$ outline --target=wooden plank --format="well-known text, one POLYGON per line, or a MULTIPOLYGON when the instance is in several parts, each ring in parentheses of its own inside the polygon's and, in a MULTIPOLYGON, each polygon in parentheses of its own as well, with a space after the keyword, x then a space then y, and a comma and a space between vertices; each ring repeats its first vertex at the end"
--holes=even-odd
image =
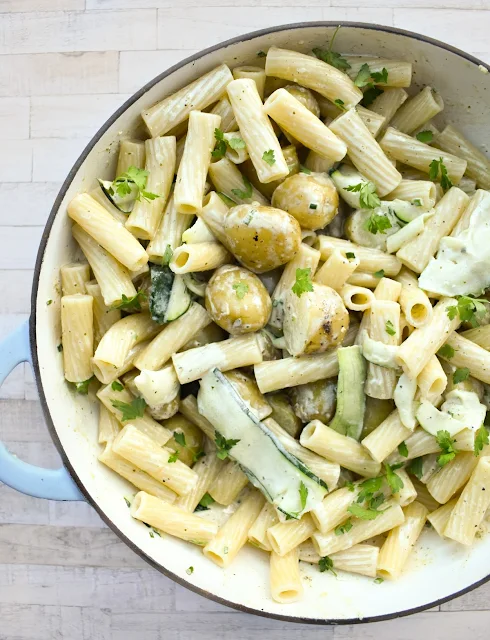
POLYGON ((84 0, 0 0, 0 12, 4 13, 15 12, 47 11, 68 10, 84 10, 84 0))
POLYGON ((40 404, 34 401, 16 401, 2 400, 0 403, 0 431, 3 440, 7 442, 28 443, 33 442, 52 443, 48 430, 45 424, 40 404))
POLYGON ((50 520, 49 515, 50 502, 44 500, 40 500, 20 493, 0 483, 0 524, 9 523, 14 523, 27 525, 44 524, 48 524, 50 520))
POLYGON ((0 216, 0 226, 7 224, 10 226, 44 226, 54 201, 61 185, 61 182, 35 183, 26 183, 12 182, 10 183, 0 183, 0 211, 8 211, 10 216, 0 216))
POLYGON ((441 612, 450 611, 488 611, 490 604, 490 584, 488 583, 478 588, 467 593, 456 599, 441 605, 441 612))
POLYGON ((4 139, 23 139, 29 137, 29 100, 26 98, 22 99, 16 98, 0 98, 0 136, 4 139))
POLYGON ((0 253, 0 268, 6 271, 24 269, 33 269, 42 233, 42 227, 16 227, 6 226, 1 228, 2 246, 2 250, 0 253))
POLYGON ((164 71, 178 62, 196 52, 197 49, 188 50, 172 50, 138 51, 130 52, 122 51, 120 54, 119 91, 128 93, 137 91, 145 84, 164 71))
POLYGON ((30 140, 12 140, 7 140, 2 145, 0 152, 0 173, 2 181, 7 182, 12 181, 29 182, 32 177, 32 145, 30 140))
MULTIPOLYGON (((95 94, 113 92, 117 91, 118 61, 118 53, 110 51, 97 52, 50 53, 30 55, 3 55, 0 67, 0 96, 58 95, 88 93, 95 94)), ((2 180, 7 179, 2 175, 2 180)))
POLYGON ((135 553, 108 528, 81 527, 70 527, 34 525, 28 527, 15 524, 0 525, 0 564, 33 564, 71 567, 75 566, 138 569, 150 568, 148 564, 135 553))
POLYGON ((10 13, 0 23, 0 54, 17 54, 80 51, 111 51, 140 49, 142 40, 148 49, 156 48, 155 10, 117 11, 110 13, 110 25, 106 22, 109 18, 108 13, 95 11, 89 12, 70 12, 56 11, 30 13, 10 13))
POLYGON ((62 182, 66 177, 70 169, 89 141, 89 138, 60 139, 50 138, 32 140, 33 152, 33 175, 32 180, 35 182, 62 182))
POLYGON ((2 294, 2 313, 9 314, 30 314, 30 300, 33 272, 32 270, 4 270, 0 269, 0 290, 2 294))

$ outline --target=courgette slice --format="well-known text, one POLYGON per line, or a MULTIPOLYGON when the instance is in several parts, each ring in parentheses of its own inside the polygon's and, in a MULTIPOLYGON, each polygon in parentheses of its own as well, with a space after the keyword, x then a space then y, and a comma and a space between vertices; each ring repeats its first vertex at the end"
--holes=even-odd
POLYGON ((274 434, 264 425, 250 409, 232 385, 216 367, 204 375, 201 381, 198 397, 198 411, 211 422, 220 436, 235 443, 229 448, 229 456, 239 464, 253 485, 259 489, 271 503, 289 518, 297 519, 320 504, 328 491, 327 485, 299 460, 285 449, 274 434))
POLYGON ((185 313, 188 309, 191 303, 191 298, 182 276, 176 275, 166 266, 151 264, 150 266, 151 286, 149 304, 152 319, 159 324, 163 324, 176 319, 185 313))
POLYGON ((138 196, 139 190, 137 185, 133 183, 128 183, 131 190, 127 195, 121 196, 116 193, 113 188, 113 182, 99 179, 98 181, 102 190, 105 195, 116 208, 122 212, 128 214, 132 211, 135 202, 138 196))

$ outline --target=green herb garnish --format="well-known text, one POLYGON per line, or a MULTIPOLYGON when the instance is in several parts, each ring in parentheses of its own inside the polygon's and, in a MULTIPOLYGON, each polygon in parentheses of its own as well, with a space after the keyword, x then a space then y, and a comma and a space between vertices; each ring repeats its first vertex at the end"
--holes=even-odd
POLYGON ((320 572, 324 572, 327 571, 331 572, 334 576, 337 576, 337 573, 335 572, 333 563, 332 559, 328 556, 325 556, 320 558, 319 563, 319 568, 320 572))
POLYGON ((370 181, 358 183, 357 185, 351 185, 343 189, 349 192, 359 192, 359 197, 360 207, 364 209, 373 209, 380 206, 380 199, 376 192, 376 186, 370 181))
POLYGON ((487 312, 487 308, 488 300, 475 298, 471 296, 456 296, 457 301, 457 305, 448 306, 446 310, 448 317, 452 321, 458 314, 462 322, 470 322, 473 328, 480 326, 480 324, 484 319, 487 312))
POLYGON ((433 134, 432 131, 428 130, 423 130, 416 134, 416 139, 423 143, 427 143, 431 142, 433 138, 433 134))
POLYGON ((214 131, 214 135, 216 142, 215 149, 211 152, 211 156, 216 159, 220 159, 224 157, 226 153, 226 143, 224 138, 224 134, 222 130, 216 127, 214 131))
POLYGON ((237 298, 242 300, 249 290, 249 288, 247 284, 240 281, 232 286, 233 290, 235 290, 237 298))
POLYGON ((299 298, 304 293, 313 291, 313 284, 311 280, 311 268, 304 268, 306 269, 296 268, 296 279, 294 285, 292 286, 292 290, 299 298))
POLYGON ((380 215, 373 212, 370 216, 366 221, 365 226, 366 230, 375 235, 378 233, 385 234, 387 229, 393 228, 390 219, 385 215, 380 215))
POLYGON ((269 150, 264 152, 262 158, 265 162, 271 166, 275 165, 276 160, 275 159, 274 150, 270 149, 269 150))
POLYGON ((444 191, 446 191, 452 187, 452 182, 449 177, 447 173, 447 169, 443 162, 443 158, 440 156, 439 160, 435 159, 430 163, 429 168, 429 178, 432 180, 436 180, 440 173, 440 184, 444 191))
POLYGON ((138 397, 131 401, 131 403, 127 403, 117 400, 111 400, 111 404, 117 409, 122 412, 121 422, 125 422, 134 419, 143 417, 145 409, 147 405, 146 401, 142 397, 138 397))
POLYGON ((450 359, 455 356, 455 352, 454 348, 447 344, 445 344, 438 350, 437 355, 439 355, 444 358, 449 359, 450 359))
POLYGON ((389 319, 385 324, 385 329, 387 333, 391 336, 395 336, 396 334, 396 330, 393 324, 389 319))
POLYGON ((394 469, 396 465, 391 466, 387 463, 384 463, 385 471, 386 475, 386 479, 392 493, 393 494, 398 493, 404 486, 403 482, 399 475, 395 473, 394 469))
POLYGON ((145 301, 148 297, 144 291, 138 291, 135 296, 128 297, 124 294, 122 294, 121 302, 113 306, 114 309, 120 309, 126 311, 141 311, 141 301, 145 301))
POLYGON ((483 450, 484 446, 489 444, 489 434, 484 424, 476 432, 475 436, 474 449, 474 455, 479 457, 480 452, 483 450))
POLYGON ((338 536, 342 535, 348 532, 352 529, 352 519, 350 518, 343 523, 337 526, 334 531, 335 531, 335 535, 338 536))
POLYGON ((382 269, 373 274, 374 276, 374 277, 382 279, 385 275, 385 273, 384 269, 382 269))
POLYGON ((300 498, 301 510, 304 510, 306 506, 307 499, 308 493, 308 489, 305 484, 301 481, 299 490, 300 498))
POLYGON ((348 70, 351 66, 346 59, 342 57, 340 53, 333 51, 333 45, 338 32, 341 27, 340 24, 336 29, 331 40, 327 51, 320 48, 314 48, 313 52, 316 57, 336 68, 342 71, 348 70))
POLYGON ((436 435, 436 439, 442 453, 438 456, 437 461, 438 464, 441 468, 454 459, 458 451, 453 447, 454 441, 447 430, 439 430, 436 435))
POLYGON ((407 458, 409 453, 408 450, 408 448, 404 440, 403 442, 398 445, 398 453, 403 457, 407 458))
POLYGON ((222 460, 226 459, 232 447, 236 445, 240 440, 234 439, 227 439, 217 432, 215 435, 215 442, 217 449, 217 457, 222 460))
POLYGON ((469 375, 470 375, 470 371, 468 368, 464 367, 465 368, 458 368, 454 371, 453 376, 453 383, 456 384, 463 382, 468 379, 469 375))
POLYGON ((237 197, 242 200, 246 200, 252 197, 253 190, 252 185, 246 176, 242 176, 243 182, 246 190, 236 189, 231 189, 232 193, 237 197))
POLYGON ((90 378, 84 381, 80 382, 71 383, 72 386, 77 393, 81 395, 87 395, 90 383, 94 378, 94 376, 91 376, 90 378))
POLYGON ((334 103, 337 107, 343 111, 345 111, 346 110, 344 101, 340 99, 336 99, 334 102, 334 103))
POLYGON ((423 474, 423 459, 422 457, 418 457, 413 459, 407 468, 407 470, 415 476, 420 480, 422 478, 423 474))
POLYGON ((139 168, 135 166, 131 165, 126 172, 116 178, 111 184, 108 190, 110 196, 116 195, 122 198, 129 195, 133 192, 135 187, 137 192, 136 197, 137 200, 143 199, 150 201, 160 197, 160 195, 146 191, 145 190, 149 173, 148 171, 139 168))
POLYGON ((186 441, 185 434, 182 432, 177 432, 177 431, 173 433, 174 440, 178 443, 176 444, 178 444, 183 447, 186 447, 186 441))
POLYGON ((180 452, 177 448, 171 455, 170 455, 168 459, 168 463, 174 463, 178 460, 180 452))
POLYGON ((111 385, 111 389, 119 392, 123 390, 124 388, 122 384, 119 381, 115 380, 114 380, 111 385))

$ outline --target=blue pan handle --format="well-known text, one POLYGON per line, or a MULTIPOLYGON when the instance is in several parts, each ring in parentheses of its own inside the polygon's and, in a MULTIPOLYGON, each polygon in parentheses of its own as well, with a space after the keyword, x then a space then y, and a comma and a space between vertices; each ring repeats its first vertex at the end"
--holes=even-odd
MULTIPOLYGON (((35 497, 56 500, 84 500, 83 496, 66 469, 62 467, 56 470, 45 469, 23 462, 9 452, 5 446, 0 441, 0 481, 22 493, 35 497)), ((28 362, 32 365, 29 336, 29 321, 26 321, 0 343, 0 387, 9 374, 19 363, 28 362)))

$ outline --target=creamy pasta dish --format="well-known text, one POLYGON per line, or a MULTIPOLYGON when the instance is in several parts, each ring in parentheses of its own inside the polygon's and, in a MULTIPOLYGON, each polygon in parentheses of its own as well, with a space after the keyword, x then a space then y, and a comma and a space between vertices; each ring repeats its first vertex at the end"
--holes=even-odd
POLYGON ((490 161, 455 126, 442 120, 443 98, 433 87, 413 86, 410 62, 339 54, 333 41, 306 54, 274 47, 258 53, 250 66, 218 66, 140 114, 148 132, 147 140, 122 139, 113 181, 100 179, 92 191, 76 195, 67 207, 80 260, 61 267, 61 351, 67 383, 99 404, 99 461, 132 484, 125 496, 129 515, 149 527, 150 537, 171 535, 201 547, 208 560, 226 569, 245 545, 253 544, 270 564, 270 594, 277 603, 294 602, 302 597, 301 562, 317 564, 320 572, 349 571, 378 581, 400 578, 415 545, 429 525, 445 540, 469 546, 483 535, 486 512, 490 505, 490 444, 485 421, 490 400, 490 306, 484 292, 490 285, 490 161))

